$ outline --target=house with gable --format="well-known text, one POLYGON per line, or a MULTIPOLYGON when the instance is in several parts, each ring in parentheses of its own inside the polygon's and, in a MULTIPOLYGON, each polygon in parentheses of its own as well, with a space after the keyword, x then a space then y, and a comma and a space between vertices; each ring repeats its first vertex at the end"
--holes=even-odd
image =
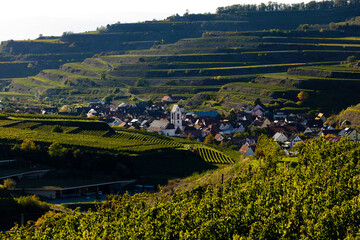
POLYGON ((264 115, 266 111, 265 107, 260 105, 261 104, 257 105, 252 109, 251 114, 251 115, 256 116, 264 116, 264 115))
POLYGON ((219 142, 223 141, 225 139, 223 135, 219 133, 215 135, 214 138, 219 142))
POLYGON ((245 128, 243 124, 239 123, 235 123, 233 130, 233 133, 243 133, 245 130, 245 128))
POLYGON ((91 109, 87 114, 87 118, 90 118, 97 117, 98 113, 95 109, 91 109))
POLYGON ((305 134, 309 134, 313 133, 313 130, 309 127, 307 127, 304 131, 303 133, 305 134))
POLYGON ((246 155, 247 156, 254 156, 255 154, 255 147, 257 146, 253 145, 249 145, 245 144, 244 145, 243 144, 239 150, 239 152, 246 155))
POLYGON ((350 128, 345 128, 341 130, 338 135, 339 136, 343 138, 344 137, 349 137, 350 140, 355 141, 360 141, 360 134, 356 129, 350 128))
POLYGON ((274 141, 284 143, 289 139, 287 137, 284 133, 280 132, 276 132, 273 137, 274 141))
POLYGON ((171 96, 167 95, 168 96, 164 96, 161 100, 161 102, 171 103, 175 102, 174 101, 171 96))
POLYGON ((225 120, 220 123, 219 128, 220 133, 225 134, 230 134, 234 133, 235 130, 230 122, 226 120, 225 120))
MULTIPOLYGON (((169 122, 169 121, 165 119, 160 119, 162 120, 154 120, 147 129, 147 131, 151 132, 155 132, 162 135, 169 136, 175 136, 177 135, 176 132, 177 129, 175 129, 174 125, 169 122)), ((180 133, 179 134, 180 136, 180 133)))
POLYGON ((241 109, 243 109, 241 110, 248 114, 252 114, 250 113, 252 112, 254 107, 252 106, 254 105, 248 104, 244 106, 243 105, 241 109))
POLYGON ((300 142, 304 141, 297 135, 293 134, 293 135, 289 137, 287 141, 285 143, 287 146, 291 148, 292 147, 297 143, 300 142))
POLYGON ((106 122, 110 125, 108 126, 120 126, 121 122, 122 123, 121 119, 115 117, 113 118, 109 118, 109 121, 106 122))

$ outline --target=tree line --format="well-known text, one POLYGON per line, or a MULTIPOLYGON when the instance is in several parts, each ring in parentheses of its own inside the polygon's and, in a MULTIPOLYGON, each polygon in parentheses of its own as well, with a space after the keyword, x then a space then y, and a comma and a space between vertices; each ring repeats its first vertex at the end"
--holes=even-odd
POLYGON ((217 14, 231 14, 241 12, 260 12, 283 11, 297 11, 318 10, 322 10, 338 8, 346 7, 351 6, 360 6, 360 0, 324 0, 322 1, 311 1, 307 3, 301 2, 303 3, 295 3, 291 4, 283 3, 279 3, 270 1, 266 4, 267 3, 255 4, 238 4, 230 6, 222 7, 217 8, 217 14))

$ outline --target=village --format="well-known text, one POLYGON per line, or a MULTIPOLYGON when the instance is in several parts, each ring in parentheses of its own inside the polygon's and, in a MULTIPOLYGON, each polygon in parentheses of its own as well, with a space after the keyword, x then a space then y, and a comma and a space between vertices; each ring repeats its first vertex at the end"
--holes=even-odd
POLYGON ((248 156, 254 155, 258 138, 262 133, 275 140, 288 156, 295 152, 290 149, 299 142, 305 141, 312 138, 323 136, 329 141, 339 142, 341 138, 348 138, 353 141, 360 141, 360 133, 355 129, 344 126, 340 129, 335 129, 335 126, 327 125, 327 115, 323 113, 300 114, 296 114, 284 111, 270 111, 260 102, 254 106, 251 104, 242 104, 231 110, 227 116, 220 115, 217 111, 188 112, 181 106, 176 103, 180 100, 170 95, 171 96, 164 96, 161 101, 155 103, 144 101, 130 104, 122 103, 117 106, 101 101, 91 101, 87 107, 79 107, 72 110, 70 107, 37 109, 35 108, 27 109, 23 112, 29 112, 41 114, 66 114, 91 118, 107 122, 111 126, 132 129, 139 129, 160 134, 165 136, 185 138, 202 142, 220 145, 230 147, 248 156))

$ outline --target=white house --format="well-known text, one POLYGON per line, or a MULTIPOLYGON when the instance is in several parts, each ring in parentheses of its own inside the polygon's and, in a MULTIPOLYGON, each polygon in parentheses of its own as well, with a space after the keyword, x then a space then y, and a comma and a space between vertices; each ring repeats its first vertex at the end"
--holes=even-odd
POLYGON ((98 113, 97 112, 95 109, 91 109, 87 114, 88 119, 89 118, 91 118, 98 113))
POLYGON ((166 136, 176 136, 180 135, 181 132, 180 131, 177 135, 177 129, 173 126, 175 125, 171 124, 168 120, 154 120, 150 125, 147 131, 151 132, 155 132, 166 136))
POLYGON ((283 143, 287 141, 288 139, 285 134, 281 133, 282 132, 279 132, 275 133, 273 137, 274 141, 278 142, 282 142, 283 143))
POLYGON ((307 127, 304 132, 304 134, 313 133, 313 130, 311 128, 307 127))
POLYGON ((293 147, 296 143, 304 141, 299 137, 300 136, 294 135, 292 136, 288 139, 286 143, 288 146, 289 147, 293 147))
POLYGON ((129 106, 125 103, 120 103, 122 104, 119 104, 118 108, 126 108, 129 106))
POLYGON ((115 118, 115 120, 111 123, 108 124, 111 126, 119 126, 122 122, 119 118, 115 118))

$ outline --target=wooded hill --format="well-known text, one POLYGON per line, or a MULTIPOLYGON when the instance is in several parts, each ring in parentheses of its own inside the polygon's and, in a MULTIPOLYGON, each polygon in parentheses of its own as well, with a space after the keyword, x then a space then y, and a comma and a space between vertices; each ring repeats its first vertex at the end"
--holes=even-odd
MULTIPOLYGON (((285 72, 290 68, 300 66, 336 64, 347 59, 348 55, 357 55, 360 47, 359 40, 354 31, 334 28, 307 30, 306 24, 319 27, 334 22, 341 22, 355 17, 359 9, 358 3, 345 4, 329 1, 328 7, 307 5, 300 8, 295 7, 272 5, 264 9, 234 6, 226 8, 219 8, 217 14, 186 14, 182 16, 172 16, 163 21, 150 21, 142 23, 126 24, 119 23, 100 28, 96 31, 77 34, 65 33, 60 37, 43 37, 30 41, 13 41, 3 42, 0 48, 4 69, 0 85, 2 89, 0 96, 30 97, 28 93, 39 99, 46 97, 56 101, 61 98, 66 98, 67 103, 83 103, 91 99, 109 96, 114 98, 130 94, 134 94, 143 99, 156 99, 165 94, 176 94, 185 98, 194 97, 185 103, 189 106, 203 105, 205 107, 231 108, 240 102, 252 102, 260 96, 263 102, 282 107, 296 107, 297 95, 302 90, 313 92, 313 87, 302 89, 292 84, 264 84, 258 79, 254 81, 260 74, 285 72), (114 87, 120 90, 114 92, 114 87)), ((324 104, 320 104, 315 107, 329 109, 334 107, 324 104)), ((337 109, 345 106, 333 106, 337 109)), ((301 108, 311 107, 302 105, 301 108)))

